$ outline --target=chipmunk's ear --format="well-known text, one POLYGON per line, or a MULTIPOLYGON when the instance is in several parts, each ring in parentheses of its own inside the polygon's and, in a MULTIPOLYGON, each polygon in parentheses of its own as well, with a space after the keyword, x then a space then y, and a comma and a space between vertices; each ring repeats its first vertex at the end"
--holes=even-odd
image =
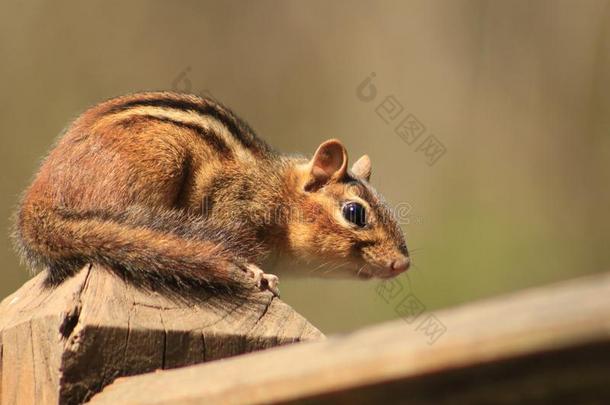
POLYGON ((370 159, 368 155, 364 155, 358 159, 352 166, 351 170, 355 176, 359 177, 366 180, 368 182, 370 179, 372 168, 370 159))
POLYGON ((335 139, 331 139, 326 141, 319 146, 309 164, 311 180, 308 188, 318 188, 331 181, 340 179, 346 175, 348 158, 346 149, 340 141, 335 139))

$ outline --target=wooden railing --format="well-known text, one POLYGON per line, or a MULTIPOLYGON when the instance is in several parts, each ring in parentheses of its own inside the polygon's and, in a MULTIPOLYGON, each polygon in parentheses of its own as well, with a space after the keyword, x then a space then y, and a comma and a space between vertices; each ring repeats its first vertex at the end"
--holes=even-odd
POLYGON ((204 296, 198 303, 180 303, 130 286, 108 272, 88 268, 57 289, 45 289, 37 277, 0 304, 0 321, 2 353, 1 403, 77 403, 90 398, 92 404, 138 404, 211 403, 255 404, 274 403, 509 403, 534 402, 603 403, 610 398, 610 274, 596 275, 437 312, 446 330, 441 340, 429 340, 422 331, 401 320, 326 339, 319 331, 278 299, 262 292, 243 302, 204 296), (301 340, 305 343, 270 348, 301 340), (148 371, 175 368, 134 376, 148 371), (272 348, 248 354, 243 353, 272 348))

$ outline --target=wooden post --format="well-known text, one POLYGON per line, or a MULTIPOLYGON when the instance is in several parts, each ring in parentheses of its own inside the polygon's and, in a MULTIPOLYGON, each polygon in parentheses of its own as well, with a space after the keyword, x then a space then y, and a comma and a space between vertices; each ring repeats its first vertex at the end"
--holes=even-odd
POLYGON ((94 266, 88 266, 56 288, 45 287, 42 273, 0 303, 0 396, 2 404, 67 403, 81 403, 118 377, 177 367, 214 360, 293 342, 323 339, 323 334, 288 306, 268 292, 255 293, 246 299, 234 300, 208 295, 194 302, 177 300, 136 288, 108 270, 94 266))
POLYGON ((91 405, 215 403, 240 404, 304 403, 327 404, 375 404, 396 403, 417 404, 610 403, 610 273, 531 290, 458 308, 420 316, 423 321, 410 323, 407 319, 376 326, 320 342, 278 348, 215 362, 156 373, 118 379, 93 398, 91 405), (447 329, 437 341, 429 339, 431 331, 426 320, 432 316, 447 329))

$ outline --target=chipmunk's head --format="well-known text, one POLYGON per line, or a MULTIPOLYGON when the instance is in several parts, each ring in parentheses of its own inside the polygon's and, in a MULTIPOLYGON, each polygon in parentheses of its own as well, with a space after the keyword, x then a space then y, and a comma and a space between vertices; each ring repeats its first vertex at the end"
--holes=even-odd
POLYGON ((403 234, 390 209, 369 183, 371 172, 371 163, 369 157, 364 154, 349 170, 347 151, 340 141, 332 139, 321 144, 310 161, 302 164, 298 168, 298 216, 289 222, 288 237, 291 249, 294 255, 320 265, 322 269, 313 273, 331 276, 337 274, 356 276, 360 278, 388 278, 393 277, 407 270, 409 266, 408 252, 403 234))

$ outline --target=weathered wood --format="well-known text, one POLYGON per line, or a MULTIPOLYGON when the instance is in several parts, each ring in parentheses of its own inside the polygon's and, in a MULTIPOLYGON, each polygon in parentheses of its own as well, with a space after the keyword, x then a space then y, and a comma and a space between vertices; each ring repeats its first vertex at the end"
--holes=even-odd
POLYGON ((274 349, 222 361, 151 374, 119 379, 92 398, 91 404, 125 404, 224 403, 228 404, 301 403, 505 403, 532 402, 605 403, 610 397, 610 275, 606 274, 523 292, 511 296, 481 302, 434 314, 446 327, 446 334, 432 344, 417 326, 400 321, 374 327, 345 336, 333 337, 325 341, 274 349))
POLYGON ((202 294, 197 299, 179 300, 133 287, 114 274, 101 268, 88 266, 56 288, 45 287, 43 274, 34 278, 0 304, 0 396, 3 404, 76 403, 86 400, 117 377, 204 362, 293 342, 321 339, 323 335, 292 309, 268 292, 254 293, 246 299, 231 299, 202 294))

